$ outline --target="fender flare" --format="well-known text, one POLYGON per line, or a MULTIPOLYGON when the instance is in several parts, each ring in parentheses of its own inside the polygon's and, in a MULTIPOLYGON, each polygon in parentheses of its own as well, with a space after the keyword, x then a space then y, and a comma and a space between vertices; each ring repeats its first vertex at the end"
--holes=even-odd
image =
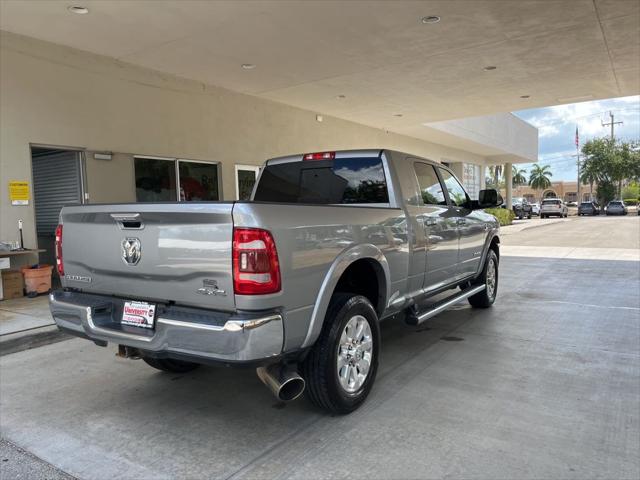
POLYGON ((316 299, 305 339, 301 347, 304 348, 312 345, 318 337, 322 329, 325 317, 331 298, 340 278, 347 268, 356 261, 363 259, 370 259, 379 263, 383 271, 385 283, 384 301, 383 303, 385 308, 390 295, 390 272, 388 262, 386 258, 379 248, 372 244, 360 244, 347 249, 339 254, 330 267, 321 285, 318 295, 316 299))
POLYGON ((481 274, 484 268, 484 266, 488 252, 490 246, 494 239, 497 239, 498 247, 498 251, 501 242, 498 229, 493 229, 489 235, 488 234, 486 239, 478 271, 476 272, 476 276, 481 274))

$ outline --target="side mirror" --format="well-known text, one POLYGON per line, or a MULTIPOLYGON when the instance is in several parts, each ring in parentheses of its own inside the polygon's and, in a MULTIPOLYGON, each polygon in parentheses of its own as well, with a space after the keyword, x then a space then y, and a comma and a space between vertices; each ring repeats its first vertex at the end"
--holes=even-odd
POLYGON ((493 208, 501 206, 503 203, 503 199, 499 193, 494 189, 487 189, 479 191, 478 208, 493 208))

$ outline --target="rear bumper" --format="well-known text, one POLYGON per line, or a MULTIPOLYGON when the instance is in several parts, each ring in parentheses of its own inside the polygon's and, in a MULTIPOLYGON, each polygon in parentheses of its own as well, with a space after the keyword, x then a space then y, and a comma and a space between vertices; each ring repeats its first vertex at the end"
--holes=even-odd
POLYGON ((112 297, 57 290, 49 295, 50 310, 57 325, 63 331, 99 342, 111 342, 136 348, 153 356, 188 358, 193 360, 235 363, 250 363, 277 357, 283 353, 284 331, 282 317, 279 312, 239 313, 234 314, 171 306, 158 306, 154 330, 120 325, 123 300, 112 297))

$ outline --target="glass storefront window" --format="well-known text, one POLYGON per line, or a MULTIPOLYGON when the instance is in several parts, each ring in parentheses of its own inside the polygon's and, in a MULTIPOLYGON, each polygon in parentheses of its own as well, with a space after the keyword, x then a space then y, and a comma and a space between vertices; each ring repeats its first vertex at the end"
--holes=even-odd
POLYGON ((255 166, 236 165, 236 189, 237 199, 241 201, 250 199, 259 171, 259 167, 255 166))
POLYGON ((179 167, 180 191, 180 201, 215 201, 219 200, 218 184, 218 171, 217 164, 179 160, 179 167))
POLYGON ((218 182, 218 164, 212 163, 171 159, 134 157, 135 180, 136 186, 136 202, 196 201, 215 201, 220 200, 218 182), (176 184, 180 185, 178 197, 176 184), (179 177, 176 183, 176 173, 179 177), (178 167, 176 172, 176 161, 178 167))
POLYGON ((136 202, 152 202, 175 201, 177 197, 176 195, 175 162, 172 160, 145 158, 134 158, 136 193, 136 202))

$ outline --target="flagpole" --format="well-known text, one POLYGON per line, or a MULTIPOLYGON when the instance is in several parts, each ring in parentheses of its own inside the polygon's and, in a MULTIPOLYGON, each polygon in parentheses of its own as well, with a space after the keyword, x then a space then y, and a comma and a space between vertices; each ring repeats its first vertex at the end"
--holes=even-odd
POLYGON ((579 141, 578 128, 576 125, 576 135, 575 142, 576 146, 577 168, 577 200, 578 208, 581 201, 581 191, 580 193, 581 188, 580 173, 580 156, 579 141))

